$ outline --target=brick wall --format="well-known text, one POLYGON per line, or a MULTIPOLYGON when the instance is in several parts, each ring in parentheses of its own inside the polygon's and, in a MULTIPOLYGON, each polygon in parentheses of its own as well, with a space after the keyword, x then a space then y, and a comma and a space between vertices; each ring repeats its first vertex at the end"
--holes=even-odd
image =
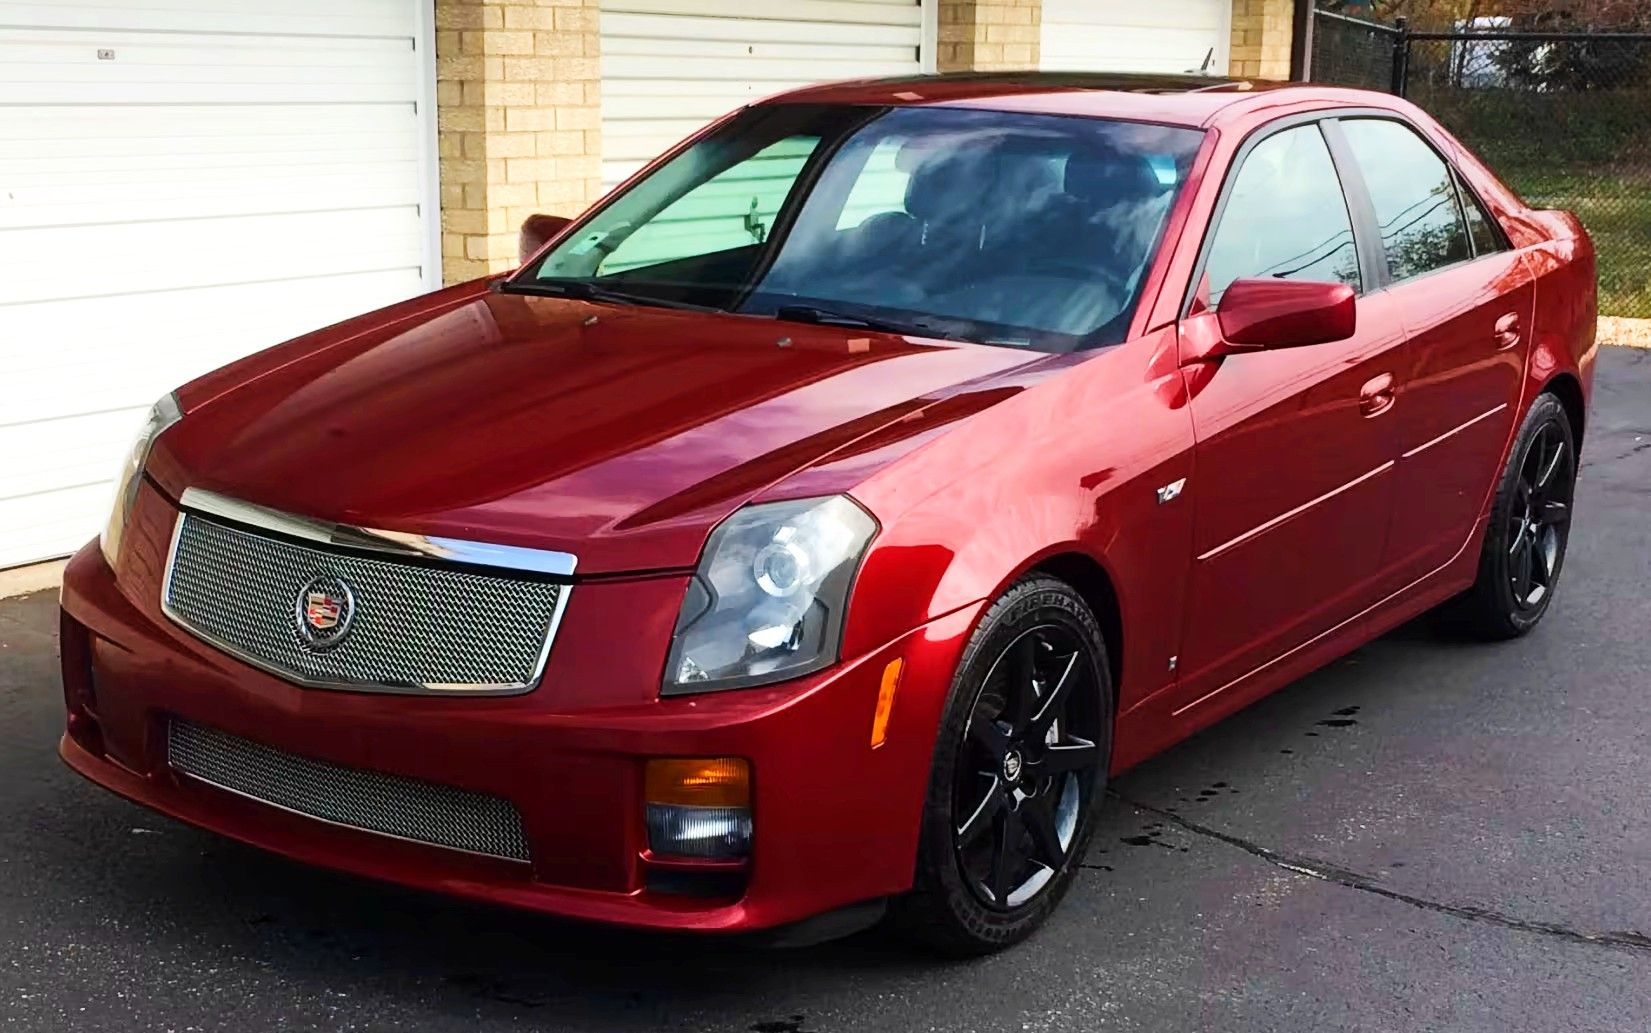
POLYGON ((1230 57, 1230 74, 1236 77, 1284 80, 1290 79, 1294 5, 1293 0, 1233 0, 1230 57))
POLYGON ((1039 62, 1042 0, 938 0, 938 69, 943 72, 977 70, 986 71, 1036 68, 1039 62))
POLYGON ((517 232, 523 219, 536 212, 575 215, 600 193, 600 113, 598 0, 436 0, 437 109, 444 277, 449 284, 512 267, 516 262, 517 232))

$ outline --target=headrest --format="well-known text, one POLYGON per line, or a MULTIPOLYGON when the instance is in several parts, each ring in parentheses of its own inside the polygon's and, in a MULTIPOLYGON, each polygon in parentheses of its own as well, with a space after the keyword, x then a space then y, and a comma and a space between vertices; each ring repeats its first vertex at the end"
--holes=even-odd
POLYGON ((1149 162, 1140 157, 1108 151, 1092 151, 1071 154, 1065 169, 1064 185, 1066 194, 1082 199, 1097 208, 1109 208, 1121 203, 1138 202, 1156 197, 1163 192, 1163 187, 1149 162))
POLYGON ((997 178, 997 160, 993 152, 985 147, 933 154, 911 173, 906 190, 906 210, 920 220, 928 221, 977 207, 983 197, 991 193, 997 178))

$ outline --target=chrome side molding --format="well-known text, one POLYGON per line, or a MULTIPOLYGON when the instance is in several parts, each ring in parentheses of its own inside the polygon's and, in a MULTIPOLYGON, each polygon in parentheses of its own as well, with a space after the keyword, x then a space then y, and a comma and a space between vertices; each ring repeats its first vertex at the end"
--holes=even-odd
POLYGON ((295 515, 194 487, 185 489, 180 500, 180 508, 300 539, 397 556, 423 558, 495 569, 571 578, 575 569, 576 557, 568 553, 452 538, 429 536, 356 526, 295 515))

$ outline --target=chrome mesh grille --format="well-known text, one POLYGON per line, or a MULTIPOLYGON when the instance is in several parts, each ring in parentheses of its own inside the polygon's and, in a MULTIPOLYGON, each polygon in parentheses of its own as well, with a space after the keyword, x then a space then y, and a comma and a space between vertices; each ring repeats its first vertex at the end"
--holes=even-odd
POLYGON ((308 684, 350 688, 511 690, 531 686, 540 674, 564 585, 327 551, 245 531, 190 512, 181 517, 165 589, 164 607, 170 616, 198 636, 274 673, 308 684), (324 652, 311 649, 300 636, 297 610, 300 593, 319 576, 345 581, 354 593, 354 616, 348 635, 324 652))
POLYGON ((175 720, 169 725, 168 758, 173 769, 219 787, 300 814, 359 829, 433 845, 519 861, 530 859, 519 813, 505 799, 403 777, 344 767, 291 754, 210 728, 175 720))

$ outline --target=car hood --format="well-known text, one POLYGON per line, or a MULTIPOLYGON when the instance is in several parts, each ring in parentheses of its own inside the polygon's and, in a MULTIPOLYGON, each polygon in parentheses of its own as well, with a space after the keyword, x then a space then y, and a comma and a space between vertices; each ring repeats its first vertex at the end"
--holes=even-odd
POLYGON ((745 317, 474 292, 394 319, 352 321, 345 332, 315 335, 199 381, 181 392, 188 413, 156 446, 150 474, 175 497, 186 487, 201 488, 304 516, 414 534, 463 538, 571 552, 582 575, 692 567, 711 527, 762 490, 907 417, 960 386, 1044 357, 1010 349, 945 343, 745 317))

